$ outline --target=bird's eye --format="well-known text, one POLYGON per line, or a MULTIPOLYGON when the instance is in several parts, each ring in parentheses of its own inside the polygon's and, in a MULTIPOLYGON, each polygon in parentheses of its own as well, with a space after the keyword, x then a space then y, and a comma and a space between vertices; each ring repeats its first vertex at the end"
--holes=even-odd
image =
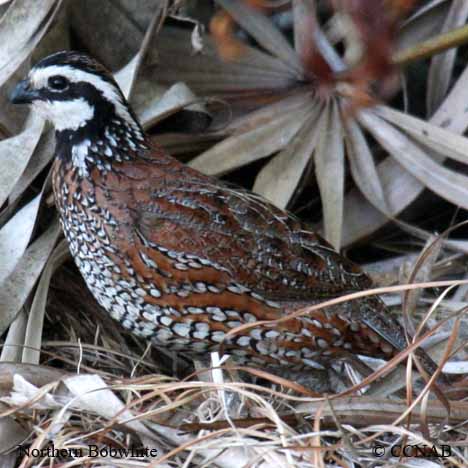
POLYGON ((58 91, 63 91, 68 88, 69 84, 68 80, 63 76, 59 75, 51 76, 48 80, 48 87, 53 90, 58 91))

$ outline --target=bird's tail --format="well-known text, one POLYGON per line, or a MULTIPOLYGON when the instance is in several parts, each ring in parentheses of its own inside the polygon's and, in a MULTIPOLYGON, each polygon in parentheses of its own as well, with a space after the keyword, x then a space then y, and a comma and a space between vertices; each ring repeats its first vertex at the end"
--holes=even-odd
MULTIPOLYGON (((389 312, 387 308, 381 299, 377 297, 366 298, 363 305, 359 309, 359 316, 362 323, 382 338, 394 348, 396 352, 402 351, 408 347, 408 343, 406 337, 404 328, 400 324, 389 312)), ((438 370, 438 366, 421 347, 417 347, 414 352, 416 358, 430 377, 438 370)), ((448 379, 441 373, 437 381, 440 383, 448 384, 448 379)))

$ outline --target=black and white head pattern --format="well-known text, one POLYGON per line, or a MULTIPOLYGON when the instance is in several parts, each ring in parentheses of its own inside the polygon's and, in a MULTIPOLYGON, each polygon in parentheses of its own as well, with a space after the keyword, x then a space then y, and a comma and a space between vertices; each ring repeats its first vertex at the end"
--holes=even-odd
POLYGON ((81 175, 87 175, 90 164, 95 164, 103 170, 108 170, 112 161, 120 161, 128 158, 128 154, 146 148, 144 134, 136 118, 111 74, 98 62, 83 54, 69 51, 65 51, 48 56, 33 67, 28 76, 30 88, 36 91, 38 98, 32 101, 33 108, 53 124, 57 133, 57 141, 58 155, 64 157, 71 156, 74 165, 79 168, 81 175))

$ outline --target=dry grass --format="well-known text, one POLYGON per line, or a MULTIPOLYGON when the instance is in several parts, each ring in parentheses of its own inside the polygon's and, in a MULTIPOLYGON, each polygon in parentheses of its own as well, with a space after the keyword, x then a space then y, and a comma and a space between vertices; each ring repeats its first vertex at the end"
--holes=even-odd
MULTIPOLYGON (((398 460, 397 451, 399 446, 415 445, 428 447, 424 466, 467 466, 466 434, 468 417, 467 386, 463 379, 440 394, 435 386, 436 374, 425 382, 412 373, 410 367, 398 366, 421 341, 440 342, 430 351, 442 364, 449 359, 456 363, 452 356, 463 343, 457 335, 463 309, 444 321, 435 322, 429 316, 444 298, 445 293, 433 304, 426 317, 431 327, 423 332, 407 350, 388 363, 378 363, 376 371, 365 377, 346 366, 340 369, 357 382, 353 387, 336 395, 317 395, 294 382, 257 369, 238 368, 230 359, 221 363, 217 354, 211 356, 211 364, 196 363, 197 372, 190 372, 190 362, 177 362, 177 367, 171 367, 171 359, 128 335, 93 303, 73 269, 64 267, 52 285, 53 294, 48 310, 41 365, 0 363, 1 421, 9 426, 11 440, 2 442, 24 447, 15 466, 23 468, 35 466, 67 467, 78 466, 101 467, 203 466, 236 467, 382 466, 386 463, 393 466, 398 460), (63 296, 63 278, 75 285, 63 296), (434 449, 448 457, 430 458, 434 449), (64 450, 63 456, 51 457, 53 450, 64 450)), ((386 293, 415 288, 407 285, 383 288, 386 293)), ((401 459, 403 466, 414 466, 415 457, 401 459)), ((447 286, 458 282, 428 283, 424 286, 447 286)), ((457 362, 461 369, 467 362, 457 362)))

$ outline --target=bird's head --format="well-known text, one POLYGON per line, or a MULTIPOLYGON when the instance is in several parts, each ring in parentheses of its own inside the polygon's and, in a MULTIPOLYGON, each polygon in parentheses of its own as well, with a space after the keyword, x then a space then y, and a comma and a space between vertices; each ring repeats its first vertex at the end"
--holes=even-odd
POLYGON ((65 147, 64 153, 78 155, 80 162, 84 158, 91 158, 90 150, 97 145, 102 146, 102 153, 108 157, 120 160, 131 152, 145 147, 145 138, 141 127, 118 86, 109 71, 97 61, 84 54, 72 51, 62 51, 49 56, 41 60, 31 69, 26 78, 18 83, 11 96, 11 102, 19 104, 29 104, 55 127, 59 146, 65 147))
POLYGON ((25 104, 30 104, 56 127, 56 131, 75 130, 90 124, 98 125, 106 123, 114 118, 120 118, 131 123, 135 120, 123 95, 111 74, 97 61, 84 54, 71 51, 62 51, 44 58, 31 69, 27 77, 16 86, 11 97, 12 103, 25 104))

